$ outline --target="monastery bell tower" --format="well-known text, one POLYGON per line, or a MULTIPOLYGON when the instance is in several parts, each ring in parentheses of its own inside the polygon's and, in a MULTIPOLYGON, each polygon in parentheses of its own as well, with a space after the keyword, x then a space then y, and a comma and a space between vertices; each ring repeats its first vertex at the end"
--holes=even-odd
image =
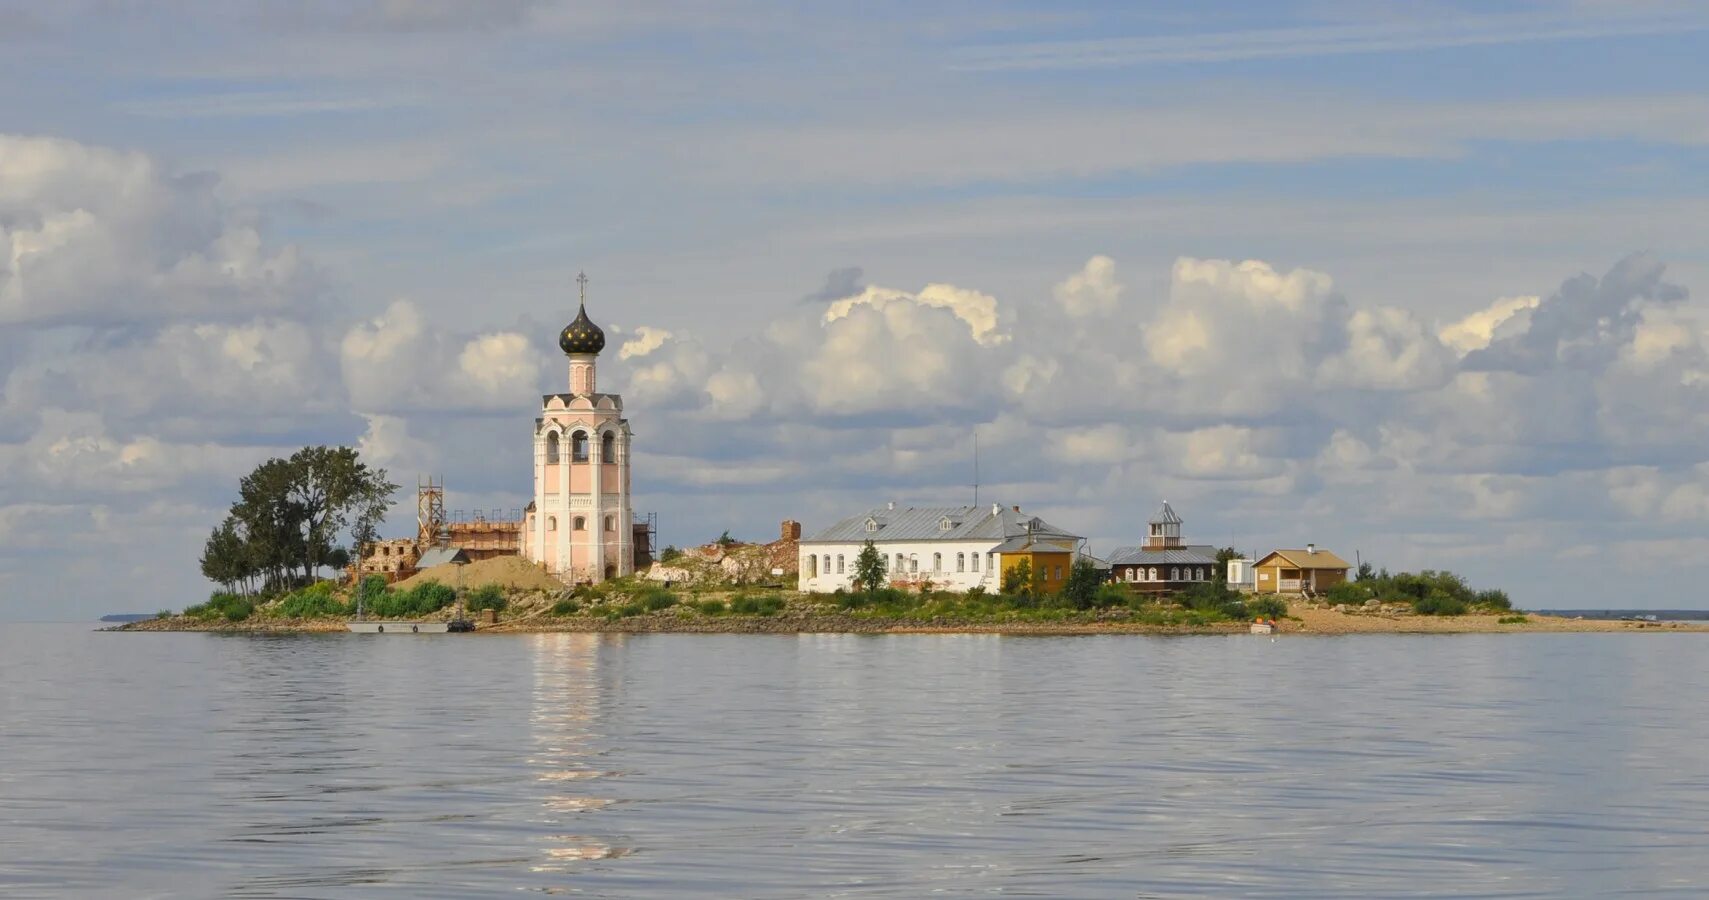
POLYGON ((569 583, 593 583, 633 573, 633 536, 629 453, 631 434, 619 395, 597 392, 597 357, 606 345, 605 333, 587 317, 586 306, 586 274, 578 276, 581 297, 579 314, 559 335, 559 345, 568 360, 568 392, 545 395, 534 432, 534 499, 524 520, 524 555, 569 583))

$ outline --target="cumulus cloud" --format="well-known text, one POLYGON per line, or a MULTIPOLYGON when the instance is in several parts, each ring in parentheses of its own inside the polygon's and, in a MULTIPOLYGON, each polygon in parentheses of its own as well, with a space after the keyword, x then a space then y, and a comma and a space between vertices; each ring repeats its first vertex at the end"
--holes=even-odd
POLYGON ((271 247, 263 239, 253 217, 218 201, 212 176, 171 173, 143 154, 93 147, 62 139, 0 135, 0 324, 123 326, 193 317, 227 320, 283 311, 313 300, 319 281, 293 246, 271 247))
POLYGON ((1500 338, 1466 356, 1466 366, 1471 369, 1504 370, 1533 375, 1556 367, 1601 368, 1616 358, 1621 347, 1632 342, 1645 308, 1679 303, 1687 297, 1683 288, 1663 281, 1664 265, 1653 257, 1639 254, 1622 259, 1600 279, 1584 273, 1569 280, 1531 311, 1525 327, 1514 334, 1500 338))
POLYGON ((465 337, 431 326, 417 305, 409 300, 394 300, 381 315, 351 326, 340 343, 341 372, 354 409, 366 413, 434 409, 444 413, 515 408, 519 399, 535 392, 541 383, 546 353, 526 336, 515 332, 498 332, 465 337))
POLYGON ((1053 296, 1069 315, 1078 317, 1114 315, 1118 308, 1123 287, 1115 279, 1115 262, 1108 257, 1100 255, 1091 258, 1081 270, 1054 287, 1053 296))
POLYGON ((1530 319, 1525 313, 1536 308, 1540 302, 1539 296, 1500 297, 1491 306, 1475 312, 1441 329, 1437 335, 1442 342, 1462 355, 1488 347, 1496 338, 1500 330, 1511 321, 1516 326, 1507 330, 1513 332, 1521 331, 1530 319))

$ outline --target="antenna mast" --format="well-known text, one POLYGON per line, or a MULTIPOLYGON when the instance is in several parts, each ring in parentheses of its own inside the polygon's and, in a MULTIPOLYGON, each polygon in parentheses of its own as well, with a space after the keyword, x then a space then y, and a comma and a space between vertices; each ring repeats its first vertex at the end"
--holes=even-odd
POLYGON ((973 434, 973 467, 974 471, 973 488, 973 505, 976 509, 979 505, 978 493, 979 491, 979 457, 978 450, 977 429, 975 428, 973 434))

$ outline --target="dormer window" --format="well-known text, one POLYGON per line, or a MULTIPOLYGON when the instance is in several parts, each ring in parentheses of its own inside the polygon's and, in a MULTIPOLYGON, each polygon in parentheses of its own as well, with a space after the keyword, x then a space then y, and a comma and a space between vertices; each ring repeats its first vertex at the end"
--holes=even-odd
POLYGON ((941 531, 950 531, 954 526, 950 518, 946 516, 940 520, 939 527, 941 531))
POLYGON ((866 532, 873 533, 878 530, 878 524, 877 520, 873 518, 866 519, 865 528, 866 532))

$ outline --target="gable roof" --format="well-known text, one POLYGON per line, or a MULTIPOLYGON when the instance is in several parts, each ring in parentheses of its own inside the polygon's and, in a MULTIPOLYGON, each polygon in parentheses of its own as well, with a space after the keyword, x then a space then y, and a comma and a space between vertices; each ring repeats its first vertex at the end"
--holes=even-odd
POLYGON ((1311 552, 1301 549, 1278 549, 1263 557, 1256 565, 1260 568, 1270 563, 1273 558, 1279 558, 1290 567, 1304 569, 1322 569, 1345 570, 1351 568, 1350 564, 1336 555, 1326 550, 1318 550, 1311 552))
POLYGON ((1076 539, 1080 538, 1041 519, 1000 504, 988 506, 924 507, 879 507, 846 518, 804 539, 802 543, 915 541, 954 541, 987 540, 998 542, 1020 535, 1032 534, 1076 539), (868 531, 868 521, 873 522, 874 530, 868 531), (943 528, 946 518, 950 527, 943 528))

